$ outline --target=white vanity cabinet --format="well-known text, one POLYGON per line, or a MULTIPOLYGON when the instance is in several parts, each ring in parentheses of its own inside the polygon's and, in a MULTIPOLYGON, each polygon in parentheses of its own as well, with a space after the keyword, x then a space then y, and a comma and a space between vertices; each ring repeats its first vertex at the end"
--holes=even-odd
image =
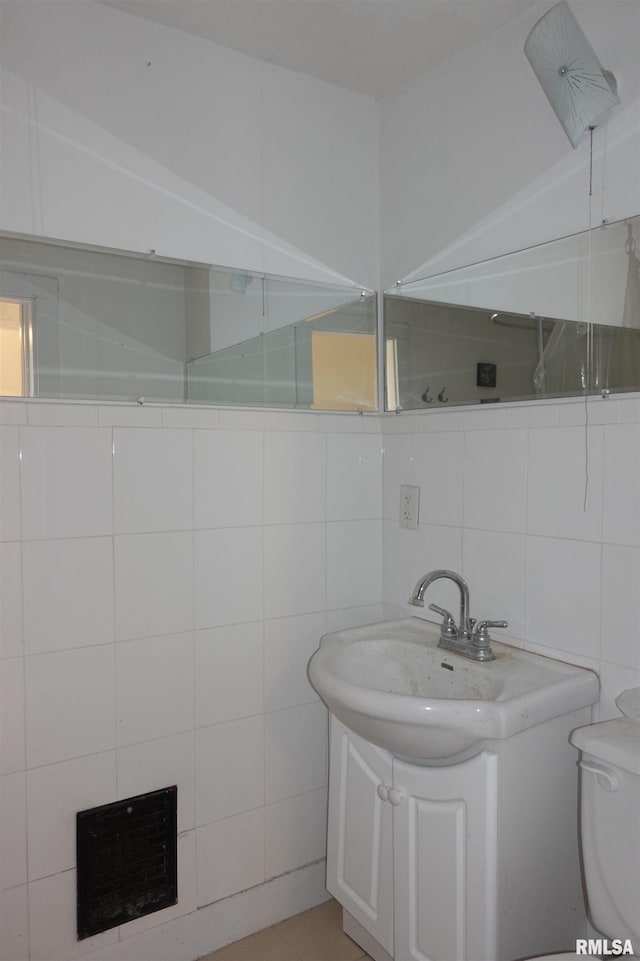
POLYGON ((447 765, 423 766, 406 763, 355 735, 332 716, 327 861, 327 888, 342 905, 344 930, 378 961, 498 961, 572 947, 584 928, 577 849, 576 804, 576 758, 565 738, 585 712, 579 711, 538 728, 537 743, 525 734, 503 741, 493 741, 471 758, 447 765), (568 730, 559 738, 558 721, 568 730))

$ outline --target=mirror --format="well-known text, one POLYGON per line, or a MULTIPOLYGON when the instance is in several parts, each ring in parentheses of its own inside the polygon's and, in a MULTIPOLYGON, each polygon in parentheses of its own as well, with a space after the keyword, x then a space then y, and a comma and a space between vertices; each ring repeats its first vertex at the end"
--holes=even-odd
POLYGON ((309 282, 245 271, 22 236, 0 234, 0 395, 318 409, 375 411, 377 407, 376 294, 353 287, 309 282))
POLYGON ((581 395, 585 393, 640 391, 640 216, 479 263, 401 284, 384 293, 385 410, 418 409, 581 395))

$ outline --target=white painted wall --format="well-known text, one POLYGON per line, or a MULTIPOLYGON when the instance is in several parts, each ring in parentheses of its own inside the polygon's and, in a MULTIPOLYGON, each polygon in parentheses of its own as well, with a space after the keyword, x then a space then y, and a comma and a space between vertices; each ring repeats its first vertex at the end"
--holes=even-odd
POLYGON ((522 50, 531 25, 550 6, 545 2, 505 26, 499 33, 424 75, 405 90, 381 102, 381 283, 386 287, 405 277, 418 277, 573 233, 605 218, 615 221, 640 212, 640 6, 632 0, 574 0, 572 7, 603 64, 617 75, 622 103, 594 136, 593 197, 589 200, 589 136, 574 151, 546 99, 522 50))
POLYGON ((141 251, 156 250, 158 254, 309 279, 345 279, 369 287, 377 287, 378 187, 378 107, 371 99, 256 60, 186 34, 86 0, 15 3, 10 0, 0 9, 3 65, 1 142, 3 178, 0 219, 3 229, 141 251))

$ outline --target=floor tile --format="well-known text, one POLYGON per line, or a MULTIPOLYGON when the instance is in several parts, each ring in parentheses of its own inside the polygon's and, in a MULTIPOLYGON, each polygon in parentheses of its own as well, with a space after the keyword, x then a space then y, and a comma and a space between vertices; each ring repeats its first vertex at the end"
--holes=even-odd
POLYGON ((331 900, 319 906, 234 943, 204 957, 199 961, 371 961, 359 946, 343 933, 341 907, 336 901, 331 900))
POLYGON ((278 933, 275 928, 269 928, 227 946, 205 957, 200 961, 300 961, 300 956, 284 940, 278 933))
POLYGON ((340 905, 333 899, 320 906, 287 920, 277 926, 279 932, 284 940, 298 951, 301 961, 354 961, 365 957, 363 949, 342 932, 342 915, 340 905))

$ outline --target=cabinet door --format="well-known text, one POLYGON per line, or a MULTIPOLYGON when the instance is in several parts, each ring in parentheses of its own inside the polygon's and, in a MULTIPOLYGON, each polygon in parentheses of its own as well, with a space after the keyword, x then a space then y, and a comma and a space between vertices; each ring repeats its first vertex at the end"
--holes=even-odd
POLYGON ((392 756, 351 733, 332 716, 331 729, 327 858, 327 888, 339 902, 389 953, 393 954, 393 883, 392 806, 383 798, 392 782, 392 756))
POLYGON ((390 795, 394 809, 395 945, 394 957, 406 961, 487 961, 496 957, 496 903, 497 757, 489 752, 484 752, 467 761, 453 766, 422 768, 394 760, 394 794, 390 795))

